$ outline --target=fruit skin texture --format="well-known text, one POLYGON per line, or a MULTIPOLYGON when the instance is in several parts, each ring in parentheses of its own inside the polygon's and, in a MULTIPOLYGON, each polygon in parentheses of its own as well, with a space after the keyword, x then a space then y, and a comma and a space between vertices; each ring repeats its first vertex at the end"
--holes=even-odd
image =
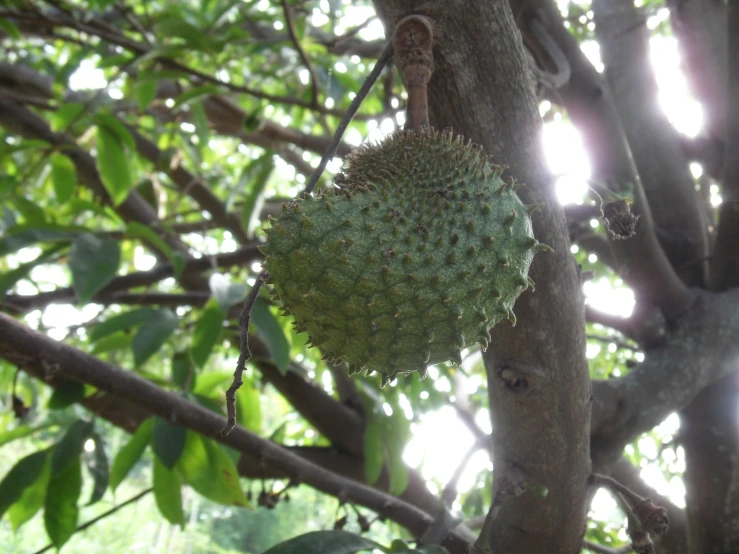
POLYGON ((282 213, 266 231, 268 240, 263 249, 273 291, 287 313, 294 317, 296 331, 310 334, 310 342, 321 347, 332 362, 347 361, 354 372, 364 369, 381 372, 384 384, 400 373, 418 371, 425 376, 426 366, 450 360, 460 364, 460 350, 479 342, 486 348, 490 337, 488 330, 504 318, 516 323, 511 307, 518 296, 532 284, 527 274, 535 252, 546 248, 533 237, 530 215, 538 206, 524 206, 510 185, 500 180, 501 168, 491 166, 479 150, 447 132, 427 131, 397 131, 378 145, 362 146, 349 155, 334 188, 284 205, 282 213))

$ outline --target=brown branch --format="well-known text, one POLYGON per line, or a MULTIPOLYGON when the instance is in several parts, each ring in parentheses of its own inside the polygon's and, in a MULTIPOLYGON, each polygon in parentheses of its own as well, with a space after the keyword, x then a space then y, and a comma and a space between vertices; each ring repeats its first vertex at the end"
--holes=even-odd
POLYGON ((195 200, 201 208, 211 214, 214 221, 231 232, 235 239, 243 245, 250 242, 237 215, 228 213, 224 204, 200 179, 191 173, 180 163, 172 162, 167 164, 163 152, 150 140, 144 136, 131 126, 125 125, 134 139, 138 153, 151 162, 157 170, 164 172, 180 190, 195 200))
POLYGON ((612 94, 656 225, 668 240, 660 240, 668 258, 684 282, 690 286, 702 286, 705 279, 705 263, 684 265, 686 261, 705 259, 707 252, 707 221, 703 220, 698 194, 677 134, 662 110, 656 108, 658 101, 658 87, 649 58, 649 32, 646 27, 644 13, 629 0, 595 0, 593 4, 596 32, 606 68, 606 73, 612 94))
POLYGON ((227 422, 220 432, 221 436, 225 437, 233 430, 236 425, 235 395, 237 391, 243 383, 242 376, 246 368, 245 364, 252 356, 249 346, 249 335, 248 335, 251 313, 253 307, 257 299, 261 286, 269 279, 269 272, 263 271, 256 279, 247 297, 239 320, 240 338, 240 352, 232 384, 229 388, 226 393, 227 422))
MULTIPOLYGON (((41 367, 48 368, 47 372, 60 373, 135 404, 159 416, 205 436, 213 438, 241 452, 248 453, 282 471, 299 482, 307 484, 330 495, 367 507, 407 528, 414 536, 420 537, 432 522, 432 518, 425 512, 405 502, 366 486, 336 475, 240 427, 236 428, 225 438, 219 433, 227 423, 224 418, 175 394, 166 392, 132 372, 127 372, 32 330, 0 313, 0 357, 32 372, 41 367)), ((443 543, 454 554, 465 554, 469 543, 453 531, 443 543)))
POLYGON ((625 376, 617 379, 592 381, 593 399, 591 423, 591 451, 594 465, 597 469, 617 460, 626 444, 658 424, 671 413, 686 406, 708 385, 736 369, 736 361, 739 357, 739 343, 735 340, 739 331, 739 289, 719 294, 700 293, 699 301, 672 326, 669 335, 661 346, 647 350, 645 360, 625 376))
POLYGON ((639 178, 626 142, 622 125, 611 96, 600 75, 585 56, 578 42, 565 27, 558 7, 550 0, 513 0, 511 4, 516 14, 537 13, 548 33, 567 57, 571 70, 570 82, 559 90, 563 103, 576 126, 583 135, 593 169, 594 180, 613 186, 617 193, 629 184, 634 187, 635 202, 632 206, 634 213, 641 217, 634 237, 628 240, 614 241, 612 246, 617 257, 624 279, 634 290, 639 301, 646 301, 664 310, 668 318, 675 317, 693 303, 694 296, 678 278, 657 239, 649 207, 639 183, 639 178))
POLYGON ((726 124, 725 164, 723 178, 723 203, 720 209, 718 230, 711 264, 709 285, 712 290, 721 290, 739 286, 739 248, 737 248, 737 237, 739 237, 739 154, 739 105, 736 99, 739 98, 739 6, 734 2, 728 2, 727 7, 727 26, 729 67, 728 72, 728 96, 733 100, 729 103, 726 124))
MULTIPOLYGON (((151 51, 151 47, 146 44, 130 39, 96 18, 91 18, 85 22, 63 13, 38 12, 10 10, 0 10, 0 17, 26 22, 34 23, 48 28, 67 27, 88 34, 137 54, 144 55, 151 51)), ((208 83, 217 85, 229 91, 247 94, 256 98, 289 106, 297 106, 309 109, 324 115, 339 117, 343 115, 344 111, 339 109, 330 109, 320 106, 314 106, 311 102, 292 97, 271 94, 249 87, 221 80, 196 69, 169 58, 156 57, 157 61, 167 68, 185 72, 195 78, 201 83, 208 83)), ((383 114, 360 114, 357 118, 366 119, 381 117, 383 114)))
MULTIPOLYGON (((188 260, 185 265, 182 274, 184 276, 194 275, 216 267, 228 267, 244 265, 262 259, 262 254, 258 251, 258 243, 252 243, 233 252, 188 260)), ((147 271, 134 272, 114 279, 104 287, 100 291, 91 301, 95 302, 98 297, 104 298, 111 294, 137 287, 149 286, 175 274, 174 267, 168 263, 158 265, 147 271)), ((42 309, 50 304, 67 303, 76 303, 76 295, 72 287, 64 287, 48 292, 44 292, 34 296, 16 295, 7 295, 0 304, 17 313, 27 312, 36 309, 42 309)))

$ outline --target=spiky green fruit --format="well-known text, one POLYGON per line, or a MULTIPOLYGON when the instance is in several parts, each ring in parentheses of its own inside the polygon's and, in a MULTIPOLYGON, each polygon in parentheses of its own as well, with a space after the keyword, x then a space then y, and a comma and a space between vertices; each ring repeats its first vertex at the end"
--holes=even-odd
POLYGON ((268 241, 263 249, 274 292, 286 311, 294 316, 296 330, 309 332, 311 342, 321 347, 331 361, 346 361, 356 370, 380 371, 385 381, 414 370, 424 375, 427 366, 449 360, 459 363, 460 350, 479 342, 486 348, 489 340, 488 330, 504 318, 516 322, 512 310, 514 301, 531 284, 527 276, 532 257, 542 247, 533 236, 530 215, 534 208, 521 203, 512 186, 501 181, 501 169, 490 165, 481 152, 450 133, 398 131, 378 145, 362 146, 348 156, 343 173, 336 179, 336 188, 284 205, 282 214, 266 230, 268 241))

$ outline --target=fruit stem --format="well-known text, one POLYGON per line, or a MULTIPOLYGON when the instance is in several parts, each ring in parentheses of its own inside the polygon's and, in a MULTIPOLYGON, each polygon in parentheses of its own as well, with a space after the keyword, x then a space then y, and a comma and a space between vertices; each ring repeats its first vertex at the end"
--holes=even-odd
POLYGON ((399 21, 395 29, 392 41, 395 51, 395 59, 403 77, 408 93, 407 115, 406 128, 417 131, 430 126, 428 112, 427 84, 433 72, 433 54, 432 50, 434 39, 432 20, 426 16, 418 15, 410 15, 399 21))

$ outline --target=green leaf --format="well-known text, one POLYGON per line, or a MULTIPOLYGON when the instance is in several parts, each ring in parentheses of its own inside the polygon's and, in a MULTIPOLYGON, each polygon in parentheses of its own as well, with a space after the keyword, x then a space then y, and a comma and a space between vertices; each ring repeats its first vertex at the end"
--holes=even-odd
MULTIPOLYGON (((206 396, 212 396, 213 390, 225 383, 230 383, 233 378, 233 373, 226 371, 210 371, 198 375, 197 386, 191 387, 192 393, 199 394, 206 396)), ((225 391, 225 386, 223 390, 225 391)))
POLYGON ((152 443, 153 449, 157 457, 165 467, 172 470, 180 457, 185 445, 187 430, 180 426, 168 422, 155 416, 154 423, 152 443))
POLYGON ((185 519, 182 504, 181 487, 182 483, 180 478, 176 472, 168 468, 155 457, 153 469, 153 489, 156 502, 160 512, 169 522, 175 525, 179 525, 184 529, 185 519))
POLYGON ((25 247, 41 242, 69 242, 86 230, 80 227, 73 227, 50 224, 34 225, 28 225, 22 224, 11 227, 0 240, 0 257, 15 252, 25 247))
POLYGON ((214 272, 209 276, 209 285, 212 294, 223 312, 228 312, 229 308, 237 304, 245 299, 248 293, 247 285, 240 283, 230 283, 230 276, 214 272))
POLYGON ((85 104, 81 103, 67 103, 60 106, 57 110, 53 112, 52 119, 52 129, 56 132, 65 131, 71 123, 80 119, 85 110, 85 104))
POLYGON ((68 380, 59 387, 55 388, 48 402, 47 407, 53 410, 58 409, 62 409, 83 399, 85 395, 85 385, 77 381, 68 380))
POLYGON ((196 492, 209 499, 225 505, 248 506, 239 482, 238 474, 232 461, 220 447, 212 440, 193 432, 188 431, 184 450, 176 466, 183 478, 196 492))
POLYGON ((132 172, 127 153, 120 138, 106 126, 97 125, 97 165, 103 185, 110 196, 114 206, 118 206, 126 199, 133 184, 132 172))
POLYGON ((290 347, 283 330, 265 302, 258 297, 251 311, 251 321, 257 329, 258 333, 266 343, 275 364, 284 375, 289 367, 290 355, 290 347))
POLYGON ((14 531, 17 531, 21 526, 32 518, 40 509, 43 506, 49 481, 51 476, 51 467, 50 456, 46 456, 43 468, 40 474, 30 486, 26 487, 21 496, 7 511, 9 520, 14 531))
POLYGON ((219 87, 214 84, 203 85, 194 87, 188 90, 176 98, 174 102, 173 108, 184 105, 193 100, 198 99, 213 94, 217 94, 219 91, 219 87))
POLYGON ((192 359, 197 366, 201 368, 205 365, 212 351, 220 336, 224 319, 226 314, 221 310, 215 302, 210 301, 202 313, 193 333, 193 344, 191 348, 192 359))
POLYGON ((109 466, 103 440, 101 436, 96 433, 92 437, 94 441, 95 448, 91 455, 86 456, 86 465, 89 472, 93 479, 94 486, 88 505, 96 504, 104 495, 109 483, 109 466))
POLYGON ((10 20, 6 19, 0 19, 0 29, 6 33, 11 39, 16 40, 21 38, 21 34, 17 26, 13 24, 10 20))
POLYGON ((159 350, 173 332, 177 328, 179 321, 176 315, 169 310, 162 309, 155 312, 150 320, 146 321, 138 330, 133 340, 132 345, 136 367, 140 366, 159 350))
POLYGON ((259 210, 264 190, 274 169, 274 159, 271 152, 268 152, 259 158, 250 163, 244 170, 239 180, 239 189, 247 191, 242 210, 241 220, 242 226, 250 237, 259 221, 259 210))
POLYGON ((16 268, 0 275, 0 299, 2 299, 16 283, 27 276, 33 268, 43 263, 54 256, 67 246, 62 244, 53 247, 43 252, 32 261, 21 264, 16 268))
POLYGON ((94 117, 95 124, 106 128, 115 135, 124 147, 132 152, 136 150, 136 142, 128 128, 116 117, 108 113, 101 112, 97 112, 94 117))
POLYGON ((150 443, 153 432, 154 418, 149 418, 141 423, 126 445, 122 447, 114 459, 111 469, 110 476, 110 486, 113 491, 119 486, 142 455, 147 445, 150 443))
POLYGON ((74 533, 77 525, 79 511, 77 503, 81 493, 82 485, 81 463, 78 456, 57 473, 53 472, 46 490, 44 517, 46 531, 54 545, 59 548, 65 544, 74 533))
POLYGON ((399 496, 404 492, 408 485, 409 480, 408 469, 403 459, 403 453, 410 430, 409 423, 402 410, 396 405, 392 416, 384 418, 385 428, 385 445, 389 476, 390 478, 389 489, 390 495, 399 496))
POLYGON ((366 420, 364 435, 365 475, 368 484, 372 485, 379 479, 384 465, 384 449, 382 428, 383 426, 379 415, 370 411, 366 420))
POLYGON ((15 440, 29 436, 39 431, 57 426, 53 423, 46 423, 35 427, 31 427, 24 425, 20 426, 8 431, 0 432, 0 447, 15 440))
POLYGON ((268 550, 263 554, 349 554, 376 549, 385 550, 381 545, 356 534, 341 530, 334 530, 330 531, 320 531, 310 532, 281 543, 268 550))
POLYGON ((91 436, 94 426, 93 421, 88 421, 80 419, 74 422, 69 428, 62 439, 58 442, 54 448, 52 456, 52 475, 54 476, 66 470, 67 467, 80 457, 85 441, 91 436))
POLYGON ((126 330, 140 325, 154 317, 157 311, 150 308, 142 308, 129 311, 109 318, 94 327, 90 334, 90 341, 95 342, 107 336, 122 330, 126 330))
POLYGON ((50 161, 51 165, 51 179, 55 193, 57 203, 61 205, 65 203, 71 198, 74 193, 77 181, 77 175, 76 168, 71 160, 65 155, 56 152, 51 155, 50 161))
POLYGON ((196 387, 197 375, 190 356, 185 352, 179 352, 174 354, 172 359, 171 376, 172 381, 179 387, 184 390, 190 390, 196 387))
POLYGON ((147 109, 155 98, 156 97, 157 85, 156 81, 139 81, 134 85, 134 90, 136 98, 140 111, 143 112, 147 109))
POLYGON ((262 415, 259 389, 249 380, 244 382, 238 390, 236 394, 236 402, 237 420, 239 424, 253 432, 259 434, 262 432, 262 415))
POLYGON ((132 343, 133 335, 123 332, 118 332, 103 338, 96 342, 91 352, 94 355, 103 354, 111 351, 129 349, 132 343))
POLYGON ((86 303, 99 291, 114 278, 120 265, 121 253, 118 243, 113 240, 91 234, 84 234, 75 239, 70 250, 69 263, 73 279, 73 286, 80 303, 86 303))
POLYGON ((47 461, 49 451, 45 450, 28 455, 17 462, 6 475, 0 484, 0 519, 11 505, 20 499, 26 489, 32 485, 41 476, 47 461))

